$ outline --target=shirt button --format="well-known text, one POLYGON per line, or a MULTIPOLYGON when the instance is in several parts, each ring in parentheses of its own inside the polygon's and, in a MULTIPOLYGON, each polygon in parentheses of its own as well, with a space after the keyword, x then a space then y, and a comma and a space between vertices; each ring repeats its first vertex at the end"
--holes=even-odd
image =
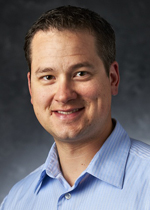
POLYGON ((68 194, 65 194, 65 197, 68 201, 71 197, 71 194, 70 193, 66 193, 68 194))

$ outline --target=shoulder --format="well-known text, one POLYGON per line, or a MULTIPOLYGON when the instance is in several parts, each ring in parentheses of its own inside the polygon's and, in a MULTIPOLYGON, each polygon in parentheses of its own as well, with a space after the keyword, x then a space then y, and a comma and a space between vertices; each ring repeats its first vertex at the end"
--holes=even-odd
POLYGON ((129 139, 132 141, 130 141, 131 143, 128 155, 126 168, 126 172, 131 173, 129 174, 135 175, 141 177, 144 181, 145 179, 150 181, 150 175, 149 177, 150 171, 150 145, 147 144, 138 140, 133 139, 129 139))
POLYGON ((3 209, 7 209, 10 204, 11 204, 11 207, 16 205, 15 204, 15 203, 22 198, 28 193, 28 196, 32 196, 34 193, 38 184, 40 178, 42 173, 43 167, 43 165, 41 166, 32 172, 27 176, 14 185, 7 196, 4 200, 0 207, 0 210, 3 209))
POLYGON ((146 179, 150 180, 150 175, 149 177, 150 171, 150 145, 147 144, 143 142, 137 140, 131 139, 131 146, 129 151, 129 155, 127 163, 127 168, 129 169, 136 174, 140 175, 143 179, 147 178, 146 179))
POLYGON ((147 144, 143 142, 137 140, 131 139, 131 146, 129 152, 129 154, 126 167, 126 180, 130 183, 130 187, 134 188, 138 193, 143 193, 143 191, 146 197, 150 195, 149 191, 150 187, 150 145, 147 144))
POLYGON ((17 183, 16 183, 12 189, 12 190, 17 188, 17 189, 21 187, 22 188, 26 187, 30 185, 31 187, 31 184, 36 186, 37 183, 39 179, 42 172, 43 166, 42 164, 40 167, 39 167, 24 178, 17 183))
POLYGON ((131 154, 139 158, 147 160, 150 160, 150 145, 147 144, 138 140, 132 139, 131 140, 130 154, 131 154))

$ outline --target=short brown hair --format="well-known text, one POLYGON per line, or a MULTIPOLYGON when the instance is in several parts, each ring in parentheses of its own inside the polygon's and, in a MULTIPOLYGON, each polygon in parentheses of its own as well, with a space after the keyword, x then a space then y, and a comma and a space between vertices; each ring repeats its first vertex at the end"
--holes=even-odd
POLYGON ((109 23, 98 14, 88 9, 72 6, 63 6, 55 9, 50 10, 44 13, 32 26, 29 30, 27 34, 26 34, 24 47, 25 55, 29 67, 29 71, 31 71, 31 43, 34 36, 37 32, 41 30, 43 31, 47 31, 54 28, 60 30, 65 30, 65 29, 73 31, 82 30, 88 30, 95 36, 96 40, 96 45, 98 54, 101 58, 103 61, 106 71, 107 75, 109 75, 109 68, 113 61, 115 61, 116 53, 115 39, 115 35, 114 31, 109 23))

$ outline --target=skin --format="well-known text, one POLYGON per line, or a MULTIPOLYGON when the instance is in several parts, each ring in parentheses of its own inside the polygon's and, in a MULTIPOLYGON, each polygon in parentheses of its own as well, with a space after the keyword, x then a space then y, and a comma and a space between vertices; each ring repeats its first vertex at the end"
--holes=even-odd
POLYGON ((86 31, 72 32, 67 30, 61 31, 54 29, 47 32, 40 31, 35 34, 31 44, 32 51, 31 76, 28 72, 28 84, 35 115, 43 127, 53 136, 56 143, 60 160, 60 163, 64 176, 70 185, 73 185, 76 179, 87 166, 93 157, 113 130, 113 126, 111 118, 111 96, 118 94, 119 77, 118 66, 117 62, 112 63, 110 67, 110 72, 108 77, 105 70, 104 65, 100 57, 98 56, 95 44, 95 38, 86 31))

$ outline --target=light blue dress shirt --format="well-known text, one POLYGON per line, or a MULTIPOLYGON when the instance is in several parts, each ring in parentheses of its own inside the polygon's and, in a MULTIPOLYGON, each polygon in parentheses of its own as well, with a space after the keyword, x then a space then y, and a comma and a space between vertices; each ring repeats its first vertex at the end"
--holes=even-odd
POLYGON ((8 195, 2 203, 0 210, 150 210, 150 146, 138 141, 129 138, 127 134, 118 122, 117 123, 114 130, 105 142, 101 148, 95 155, 86 169, 75 182, 74 186, 71 187, 63 177, 59 165, 56 146, 55 143, 51 149, 45 164, 40 167, 18 183, 13 187, 8 195))

